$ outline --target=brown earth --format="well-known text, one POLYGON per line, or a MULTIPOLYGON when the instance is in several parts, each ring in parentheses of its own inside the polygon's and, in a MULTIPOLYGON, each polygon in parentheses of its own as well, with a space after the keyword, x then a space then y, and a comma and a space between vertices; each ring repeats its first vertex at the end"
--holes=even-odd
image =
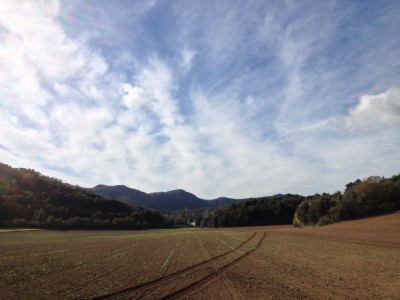
POLYGON ((400 212, 389 215, 310 228, 295 228, 291 226, 277 226, 219 229, 156 230, 135 232, 83 231, 62 231, 0 232, 0 299, 193 299, 396 299, 400 299, 400 212))
POLYGON ((219 290, 226 289, 223 281, 229 280, 234 288, 230 293, 238 295, 238 299, 400 299, 400 211, 392 214, 359 220, 338 223, 323 227, 294 228, 293 226, 279 226, 236 228, 228 230, 253 231, 265 231, 267 235, 262 247, 246 260, 238 264, 217 282, 191 295, 195 299, 219 299, 219 290))
POLYGON ((375 245, 400 247, 400 212, 396 212, 391 214, 350 221, 346 221, 320 227, 309 227, 297 228, 291 225, 279 226, 257 227, 243 227, 238 230, 248 230, 252 231, 257 230, 266 230, 271 233, 283 233, 307 236, 322 239, 341 241, 375 245))

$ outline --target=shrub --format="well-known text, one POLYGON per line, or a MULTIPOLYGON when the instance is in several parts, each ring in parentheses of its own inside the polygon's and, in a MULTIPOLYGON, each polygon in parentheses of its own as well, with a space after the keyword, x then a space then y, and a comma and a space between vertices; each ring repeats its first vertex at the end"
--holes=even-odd
POLYGON ((331 222, 330 218, 327 216, 322 216, 324 217, 320 218, 317 224, 317 225, 322 226, 330 224, 331 222))

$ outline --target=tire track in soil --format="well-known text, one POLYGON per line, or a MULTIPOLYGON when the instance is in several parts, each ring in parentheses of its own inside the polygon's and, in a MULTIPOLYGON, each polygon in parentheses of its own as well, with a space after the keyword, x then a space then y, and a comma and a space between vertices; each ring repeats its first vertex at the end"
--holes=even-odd
POLYGON ((252 254, 261 247, 263 241, 264 241, 266 234, 264 231, 263 235, 254 248, 231 262, 225 265, 217 271, 210 274, 204 278, 193 283, 181 289, 163 297, 160 299, 163 300, 178 299, 178 298, 189 294, 193 294, 200 291, 204 287, 218 279, 218 277, 234 266, 245 258, 252 254))
MULTIPOLYGON (((221 280, 226 288, 226 289, 230 295, 230 299, 239 300, 243 300, 243 298, 236 289, 233 288, 232 285, 231 281, 225 276, 224 275, 221 279, 221 280)), ((200 246, 201 248, 204 253, 207 254, 208 257, 212 257, 204 246, 202 242, 201 241, 200 246)), ((219 271, 218 270, 216 263, 213 260, 213 264, 215 272, 219 271)))
POLYGON ((172 251, 171 251, 156 275, 156 277, 157 279, 168 266, 173 255, 177 250, 178 252, 179 247, 182 242, 183 237, 180 237, 179 241, 178 242, 172 251))
POLYGON ((240 293, 238 292, 236 288, 234 288, 232 283, 224 274, 223 277, 221 279, 226 287, 228 291, 231 296, 231 299, 238 300, 244 300, 244 299, 240 293))
POLYGON ((241 248, 256 236, 256 231, 251 236, 244 241, 235 248, 226 252, 204 261, 181 270, 172 274, 161 277, 145 283, 126 288, 127 289, 120 290, 116 292, 105 295, 92 298, 93 300, 112 299, 117 299, 125 296, 132 292, 136 292, 141 290, 145 290, 170 280, 175 279, 189 272, 212 263, 218 259, 228 255, 234 252, 239 250, 241 248))
MULTIPOLYGON (((232 293, 230 288, 228 286, 226 281, 224 280, 223 281, 223 282, 226 288, 231 296, 231 299, 233 299, 237 300, 233 293, 232 293)), ((207 250, 204 246, 202 242, 200 242, 200 247, 204 254, 205 252, 206 256, 210 258, 211 256, 207 250)), ((218 269, 217 265, 215 261, 212 261, 213 268, 215 273, 218 269)), ((231 246, 230 248, 232 248, 231 246)), ((226 278, 222 278, 224 279, 226 278)))

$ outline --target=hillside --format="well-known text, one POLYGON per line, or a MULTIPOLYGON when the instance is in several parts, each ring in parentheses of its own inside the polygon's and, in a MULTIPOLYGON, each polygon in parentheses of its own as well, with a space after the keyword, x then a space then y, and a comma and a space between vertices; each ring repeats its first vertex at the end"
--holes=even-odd
POLYGON ((371 176, 362 180, 358 179, 356 181, 346 184, 346 188, 343 193, 339 192, 331 195, 325 193, 321 195, 317 194, 306 198, 297 208, 293 221, 295 226, 322 225, 338 222, 344 220, 357 219, 391 212, 400 210, 400 174, 387 178, 376 176, 371 176))
POLYGON ((121 185, 112 186, 98 185, 88 190, 103 196, 119 200, 125 203, 132 204, 145 208, 149 208, 160 211, 166 211, 201 208, 213 207, 236 202, 237 200, 229 198, 220 198, 212 200, 206 200, 198 198, 197 196, 193 194, 180 189, 167 192, 159 192, 147 194, 147 193, 121 185))
POLYGON ((98 185, 88 190, 103 196, 109 198, 115 199, 128 204, 132 204, 140 207, 149 208, 153 208, 153 203, 152 202, 153 198, 148 194, 139 190, 127 187, 124 185, 106 186, 108 185, 98 185))
POLYGON ((296 226, 324 225, 350 219, 356 219, 400 210, 400 174, 387 178, 374 176, 348 183, 344 192, 317 194, 307 197, 291 194, 237 200, 226 198, 220 198, 213 200, 205 200, 183 190, 178 190, 148 194, 122 185, 114 186, 99 185, 91 189, 87 189, 64 183, 60 180, 43 175, 31 169, 16 168, 0 163, 0 226, 11 227, 21 227, 99 229, 101 228, 126 229, 164 227, 169 224, 186 226, 190 222, 199 226, 212 227, 252 226, 282 224, 292 223, 296 226), (162 212, 164 216, 156 211, 162 212))
POLYGON ((305 197, 300 195, 288 194, 285 195, 279 194, 274 196, 255 198, 243 199, 239 201, 216 207, 193 209, 188 209, 179 211, 165 212, 164 215, 171 223, 180 225, 190 223, 203 227, 230 227, 253 226, 285 224, 292 224, 293 216, 299 204, 303 202, 305 197))
POLYGON ((156 227, 162 227, 166 225, 163 217, 155 212, 123 203, 119 201, 107 199, 86 189, 64 183, 57 179, 45 176, 31 169, 13 168, 5 164, 0 163, 0 226, 13 227, 11 226, 26 227, 59 228, 102 228, 125 229, 156 227))
POLYGON ((193 209, 175 212, 170 212, 163 214, 171 223, 178 224, 194 223, 200 226, 209 227, 226 227, 288 224, 292 223, 298 227, 304 226, 325 225, 351 219, 357 219, 391 212, 400 210, 400 174, 387 178, 374 176, 348 183, 344 192, 317 194, 305 197, 300 195, 280 194, 274 196, 249 199, 244 199, 240 201, 219 207, 204 209, 193 209))

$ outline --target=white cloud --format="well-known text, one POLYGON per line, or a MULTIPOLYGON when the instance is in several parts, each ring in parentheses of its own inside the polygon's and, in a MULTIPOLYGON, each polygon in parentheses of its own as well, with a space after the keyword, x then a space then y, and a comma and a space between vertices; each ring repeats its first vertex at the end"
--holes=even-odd
MULTIPOLYGON (((2 26, 9 32, 6 38, 4 49, 8 50, 8 60, 10 66, 19 66, 24 69, 17 73, 17 77, 24 77, 22 72, 28 67, 33 68, 37 74, 55 80, 62 80, 70 77, 74 77, 81 72, 93 72, 98 64, 99 60, 97 56, 87 49, 82 47, 77 41, 69 40, 65 35, 59 23, 55 20, 59 7, 59 1, 42 1, 38 2, 26 1, 19 2, 10 2, 2 4, 0 10, 0 18, 2 26)), ((6 63, 5 57, 1 60, 6 63)))
MULTIPOLYGON (((124 10, 113 2, 102 2, 95 6, 81 2, 33 1, 9 2, 0 5, 0 69, 8 72, 0 72, 0 155, 7 162, 16 166, 34 167, 43 172, 81 185, 108 184, 124 184, 149 192, 183 187, 203 197, 229 196, 238 197, 265 195, 282 192, 310 193, 320 187, 319 192, 328 191, 361 174, 391 175, 397 167, 394 161, 399 161, 399 88, 396 76, 378 76, 373 59, 375 51, 360 55, 371 62, 367 69, 352 70, 354 60, 360 49, 373 49, 373 43, 346 44, 345 52, 341 44, 332 45, 335 40, 346 40, 349 36, 343 35, 341 17, 347 22, 347 9, 335 4, 317 6, 313 3, 299 5, 294 2, 240 2, 232 5, 230 1, 209 4, 180 2, 172 9, 166 5, 167 13, 175 13, 173 31, 164 26, 149 26, 155 16, 164 23, 163 13, 146 15, 157 3, 138 4, 124 10), (351 101, 377 84, 387 92, 362 96, 356 104, 351 101), (348 80, 358 74, 358 81, 350 85, 348 80)), ((396 43, 385 48, 396 68, 396 43)))
POLYGON ((126 107, 132 110, 136 110, 138 109, 142 106, 150 103, 154 101, 154 99, 152 95, 151 95, 142 88, 137 86, 133 86, 129 83, 125 83, 120 86, 122 87, 121 88, 123 93, 122 100, 126 107))
POLYGON ((364 178, 371 175, 390 176, 399 172, 400 153, 398 149, 400 148, 399 111, 399 90, 396 86, 381 94, 361 96, 357 104, 343 115, 331 118, 320 123, 316 122, 304 127, 299 127, 295 130, 290 130, 286 138, 292 153, 296 157, 308 162, 308 172, 312 174, 310 178, 318 184, 318 192, 334 192, 331 182, 337 182, 337 189, 342 190, 345 184, 358 178, 364 178))
POLYGON ((187 48, 183 48, 181 51, 181 60, 180 65, 183 71, 183 73, 188 73, 192 65, 193 60, 195 57, 197 53, 196 51, 193 51, 187 48))
MULTIPOLYGON (((41 170, 53 172, 52 168, 67 168, 77 172, 89 169, 88 157, 94 154, 92 144, 99 144, 99 131, 114 119, 114 113, 109 111, 106 104, 101 104, 105 97, 104 76, 109 68, 103 58, 88 48, 83 40, 73 40, 68 38, 57 20, 60 4, 56 1, 19 1, 0 4, 0 23, 6 33, 0 36, 0 68, 8 72, 0 72, 0 93, 2 97, 0 104, 0 111, 2 138, 2 144, 8 151, 6 157, 17 164, 26 162, 28 157, 41 170), (101 106, 89 108, 87 102, 97 102, 101 106)), ((106 88, 114 88, 108 82, 106 88)), ((108 76, 108 81, 112 82, 112 76, 108 76)), ((73 175, 63 174, 69 177, 73 175)))
POLYGON ((394 87, 384 92, 379 94, 367 95, 361 96, 359 102, 354 108, 350 109, 348 115, 345 120, 346 127, 353 129, 369 130, 383 126, 387 127, 390 126, 396 126, 400 125, 400 87, 394 87))
MULTIPOLYGON (((68 39, 59 23, 55 20, 59 7, 58 1, 43 1, 37 2, 27 1, 2 3, 0 7, 0 23, 6 30, 0 48, 0 68, 8 71, 0 73, 0 81, 3 96, 2 105, 15 113, 20 110, 31 122, 42 123, 43 117, 33 119, 31 112, 40 110, 44 113, 47 105, 56 100, 49 87, 53 86, 57 92, 63 95, 67 95, 69 82, 77 82, 76 87, 82 95, 89 95, 93 100, 93 86, 100 76, 104 75, 108 66, 102 58, 79 41, 68 39)), ((38 116, 37 112, 34 116, 38 116)))
POLYGON ((253 124, 243 112, 246 104, 230 102, 225 99, 232 99, 233 95, 228 90, 218 95, 208 94, 201 90, 193 90, 191 97, 196 109, 193 126, 197 129, 196 133, 203 152, 196 157, 202 159, 200 164, 203 171, 203 176, 199 176, 202 180, 197 184, 202 191, 218 191, 219 195, 224 195, 240 197, 251 196, 259 196, 274 193, 280 193, 285 186, 287 192, 295 192, 309 176, 306 165, 295 157, 286 156, 280 151, 280 146, 262 138, 262 130, 257 122, 253 124), (302 176, 294 176, 290 173, 292 169, 302 170, 302 176), (291 185, 290 191, 286 188, 291 185))
POLYGON ((165 62, 154 56, 150 56, 148 65, 142 68, 140 72, 135 76, 134 81, 136 85, 140 87, 153 97, 155 101, 153 107, 154 111, 159 117, 161 123, 167 126, 171 126, 182 121, 176 101, 173 98, 173 94, 176 88, 173 73, 171 69, 165 62))

